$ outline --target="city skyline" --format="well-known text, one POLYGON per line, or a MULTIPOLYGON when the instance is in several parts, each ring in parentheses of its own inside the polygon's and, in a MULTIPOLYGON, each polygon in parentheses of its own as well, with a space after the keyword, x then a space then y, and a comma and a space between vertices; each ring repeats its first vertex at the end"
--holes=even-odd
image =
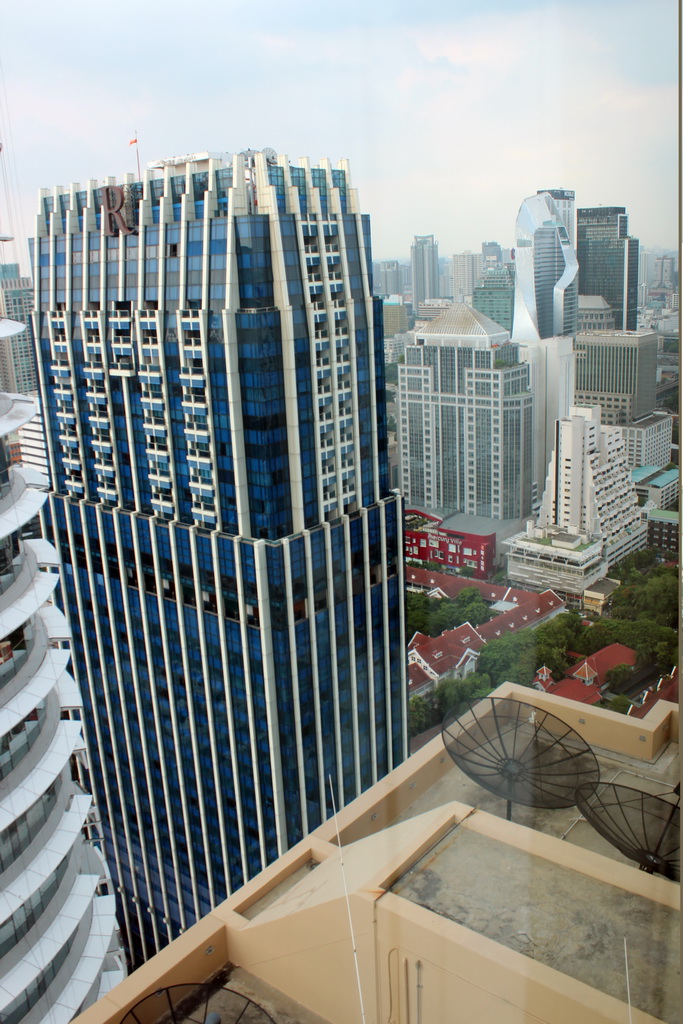
POLYGON ((380 4, 326 13, 305 1, 282 12, 271 2, 262 3, 259 19, 233 9, 198 8, 194 16, 202 47, 185 47, 180 5, 171 1, 163 19, 124 1, 117 23, 75 1, 56 12, 40 1, 30 13, 15 7, 6 12, 7 52, 1 54, 6 98, 0 130, 18 214, 10 218, 4 194, 0 206, 0 222, 15 233, 22 270, 27 266, 24 237, 32 234, 36 190, 43 185, 136 170, 136 151, 127 143, 138 134, 141 163, 175 153, 271 147, 281 151, 349 159, 373 223, 374 258, 407 256, 413 235, 435 233, 444 255, 477 247, 488 237, 512 245, 516 211, 522 198, 547 185, 575 190, 577 206, 622 205, 629 209, 631 231, 647 247, 675 248, 677 182, 675 6, 665 0, 651 4, 644 20, 640 4, 604 2, 595 8, 585 2, 493 3, 483 12, 437 3, 418 13, 409 4, 380 4), (414 143, 423 154, 425 137, 433 140, 427 159, 410 153, 409 125, 417 133, 414 143), (461 160, 463 136, 476 159, 461 160), (32 31, 37 11, 42 32, 32 31), (244 102, 225 104, 237 94, 244 102), (385 158, 400 146, 400 156, 385 158))

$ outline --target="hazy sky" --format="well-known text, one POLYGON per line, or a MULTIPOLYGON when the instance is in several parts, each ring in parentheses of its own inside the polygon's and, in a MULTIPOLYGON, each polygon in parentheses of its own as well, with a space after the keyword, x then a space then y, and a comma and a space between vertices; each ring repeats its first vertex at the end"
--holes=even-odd
MULTIPOLYGON (((127 142, 138 133, 141 162, 189 152, 271 147, 290 156, 348 158, 364 210, 372 215, 374 257, 407 257, 413 234, 436 234, 442 255, 479 247, 483 239, 513 245, 514 220, 521 200, 543 186, 575 189, 578 205, 625 205, 630 215, 630 230, 645 246, 677 246, 677 2, 671 0, 437 0, 422 8, 413 0, 347 0, 339 5, 310 0, 235 2, 231 0, 123 0, 99 5, 88 0, 37 0, 3 5, 0 53, 5 91, 0 95, 3 178, 0 187, 6 194, 8 177, 21 215, 11 216, 5 193, 0 195, 0 229, 31 234, 38 187, 121 174, 135 168, 135 151, 127 142)), ((6 245, 1 258, 14 258, 6 245)))

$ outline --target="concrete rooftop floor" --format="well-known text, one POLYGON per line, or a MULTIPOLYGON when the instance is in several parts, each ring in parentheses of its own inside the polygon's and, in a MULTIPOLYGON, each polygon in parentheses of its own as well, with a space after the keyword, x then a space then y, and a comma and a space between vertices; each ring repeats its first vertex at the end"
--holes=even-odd
MULTIPOLYGON (((632 1005, 669 1023, 679 1021, 680 979, 679 914, 644 898, 492 839, 457 826, 396 882, 392 891, 493 940, 626 1002, 624 938, 628 953, 632 1005)), ((595 747, 602 782, 611 782, 660 795, 669 793, 679 779, 678 744, 670 743, 654 762, 636 761, 595 747)), ((620 862, 636 866, 596 832, 575 808, 551 810, 512 805, 512 821, 574 844, 620 862)), ((406 820, 454 799, 503 818, 506 814, 506 802, 479 786, 453 765, 444 776, 405 811, 400 820, 406 820)))

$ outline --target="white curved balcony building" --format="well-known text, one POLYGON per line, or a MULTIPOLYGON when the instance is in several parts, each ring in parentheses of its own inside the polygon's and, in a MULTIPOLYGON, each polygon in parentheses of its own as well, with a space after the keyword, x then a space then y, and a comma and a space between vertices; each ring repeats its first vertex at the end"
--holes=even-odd
POLYGON ((64 645, 69 635, 64 615, 49 601, 58 582, 56 553, 51 544, 41 539, 22 539, 22 533, 46 501, 47 480, 34 470, 9 467, 4 438, 35 415, 34 404, 24 396, 0 394, 0 1020, 5 1024, 65 1024, 125 976, 115 916, 115 900, 106 864, 97 846, 98 836, 92 799, 75 780, 83 748, 79 691, 67 670, 71 651, 64 645))

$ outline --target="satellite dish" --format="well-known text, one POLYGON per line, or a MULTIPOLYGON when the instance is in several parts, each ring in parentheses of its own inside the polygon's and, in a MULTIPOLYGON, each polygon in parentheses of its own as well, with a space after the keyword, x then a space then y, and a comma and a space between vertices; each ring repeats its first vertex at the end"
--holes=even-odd
POLYGON ((448 753, 459 768, 478 784, 507 801, 507 820, 511 819, 511 806, 513 802, 536 808, 561 808, 575 805, 577 787, 584 782, 598 783, 600 775, 597 760, 591 748, 574 729, 555 716, 530 704, 509 698, 488 697, 472 704, 465 713, 458 715, 458 706, 447 713, 442 726, 442 736, 448 753))
POLYGON ((277 151, 270 147, 267 147, 262 150, 262 152, 268 163, 277 163, 277 151))
POLYGON ((599 834, 630 859, 638 862, 640 869, 652 874, 657 873, 676 881, 680 881, 680 795, 673 800, 614 783, 583 783, 577 791, 577 805, 583 816, 599 834))
POLYGON ((228 987, 216 987, 201 983, 189 983, 160 989, 142 999, 131 1008, 122 1020, 121 1024, 187 1024, 238 1024, 276 1024, 271 1016, 248 997, 228 987))

